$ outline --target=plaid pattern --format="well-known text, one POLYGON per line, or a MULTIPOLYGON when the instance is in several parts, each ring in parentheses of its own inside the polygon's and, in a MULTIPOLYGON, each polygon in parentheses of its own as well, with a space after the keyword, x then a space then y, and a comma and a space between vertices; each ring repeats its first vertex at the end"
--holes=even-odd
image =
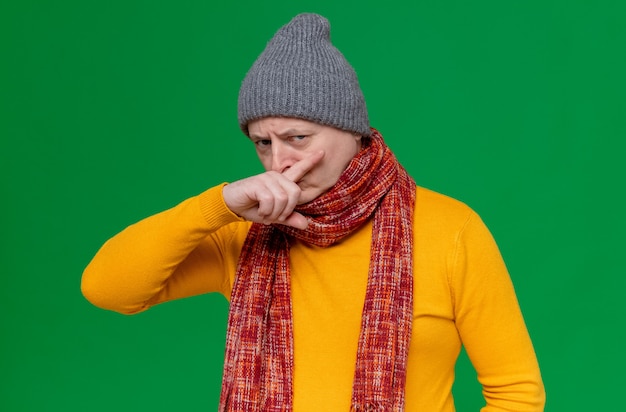
POLYGON ((398 162, 377 131, 373 128, 371 137, 363 141, 364 147, 355 157, 332 189, 308 204, 299 206, 297 210, 310 218, 306 231, 279 225, 253 224, 242 248, 234 286, 231 295, 220 411, 291 411, 293 396, 293 326, 291 302, 289 264, 289 238, 293 237, 318 246, 329 246, 350 234, 373 216, 373 227, 370 265, 357 354, 357 361, 352 393, 352 411, 402 411, 404 407, 404 390, 413 311, 412 222, 416 185, 398 162))

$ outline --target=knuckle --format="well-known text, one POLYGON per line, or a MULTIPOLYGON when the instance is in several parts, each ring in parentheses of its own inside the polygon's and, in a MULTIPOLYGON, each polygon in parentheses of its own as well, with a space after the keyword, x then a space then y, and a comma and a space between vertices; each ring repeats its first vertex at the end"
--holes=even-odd
POLYGON ((277 202, 282 203, 286 203, 289 199, 289 197, 287 193, 283 191, 276 193, 274 197, 277 202))

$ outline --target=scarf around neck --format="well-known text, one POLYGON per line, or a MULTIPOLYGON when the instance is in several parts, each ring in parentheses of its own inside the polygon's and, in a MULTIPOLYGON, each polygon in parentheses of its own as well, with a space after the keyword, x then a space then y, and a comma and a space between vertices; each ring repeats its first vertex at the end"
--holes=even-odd
POLYGON ((290 238, 327 248, 354 232, 373 216, 369 273, 362 315, 350 410, 357 411, 403 411, 407 359, 411 333, 413 308, 413 213, 415 198, 415 183, 399 163, 378 132, 373 128, 371 137, 363 140, 363 148, 351 161, 335 185, 326 193, 296 209, 310 220, 306 231, 280 225, 252 224, 242 249, 231 295, 220 407, 219 411, 291 411, 293 400, 293 323, 291 301, 289 252, 290 238))

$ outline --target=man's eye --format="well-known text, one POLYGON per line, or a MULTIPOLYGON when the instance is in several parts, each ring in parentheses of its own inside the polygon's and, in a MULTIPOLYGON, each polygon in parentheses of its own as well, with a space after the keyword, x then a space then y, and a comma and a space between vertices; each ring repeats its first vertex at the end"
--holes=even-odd
POLYGON ((297 136, 292 136, 291 139, 295 141, 300 141, 305 139, 307 137, 303 135, 299 135, 297 136))
POLYGON ((260 147, 266 147, 270 145, 271 145, 271 140, 267 139, 262 139, 257 141, 256 140, 255 144, 260 147))

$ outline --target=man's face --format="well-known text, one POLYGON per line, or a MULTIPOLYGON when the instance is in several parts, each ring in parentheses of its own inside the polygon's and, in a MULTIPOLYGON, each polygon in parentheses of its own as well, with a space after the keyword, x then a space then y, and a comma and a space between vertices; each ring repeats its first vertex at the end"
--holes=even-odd
POLYGON ((290 118, 268 117, 253 121, 248 124, 248 131, 251 140, 255 145, 259 157, 266 171, 275 171, 281 173, 298 161, 316 152, 323 150, 325 154, 322 160, 301 179, 297 182, 302 191, 300 203, 306 203, 316 198, 334 185, 353 157, 357 154, 361 147, 361 136, 331 127, 300 119, 290 118))

